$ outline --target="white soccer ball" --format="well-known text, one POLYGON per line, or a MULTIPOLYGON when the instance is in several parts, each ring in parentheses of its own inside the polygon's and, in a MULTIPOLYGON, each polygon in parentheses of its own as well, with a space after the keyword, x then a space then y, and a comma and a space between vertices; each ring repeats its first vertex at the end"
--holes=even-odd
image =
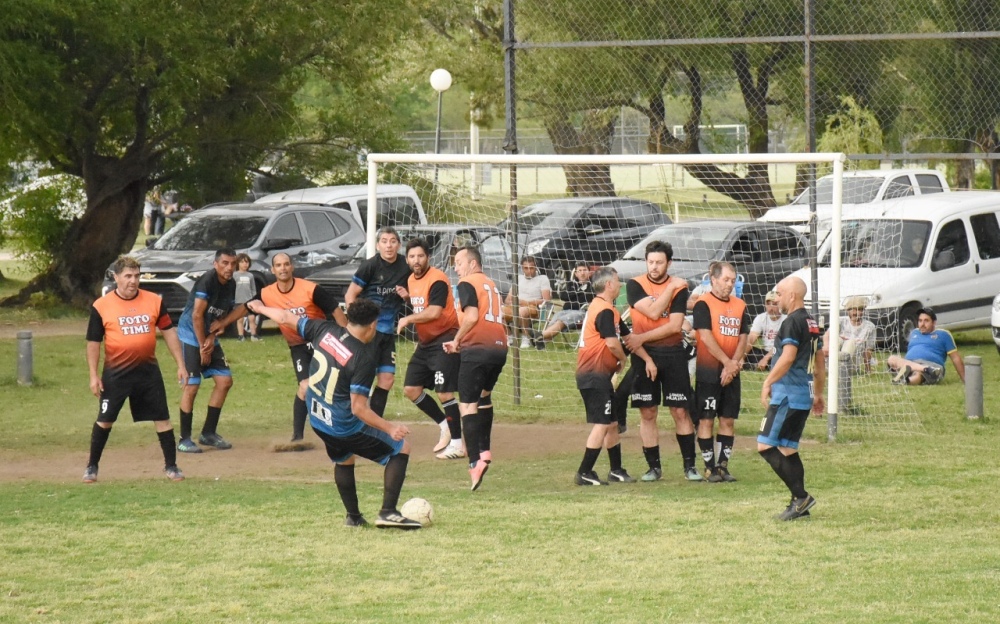
POLYGON ((417 521, 424 527, 432 526, 433 520, 433 507, 428 501, 422 498, 412 498, 405 502, 399 512, 406 518, 417 521))

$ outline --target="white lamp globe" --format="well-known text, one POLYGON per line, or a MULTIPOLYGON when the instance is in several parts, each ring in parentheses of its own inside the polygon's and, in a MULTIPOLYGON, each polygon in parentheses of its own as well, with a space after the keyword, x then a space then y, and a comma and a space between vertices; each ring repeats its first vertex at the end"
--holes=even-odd
POLYGON ((452 83, 452 77, 449 71, 445 69, 440 68, 433 71, 430 77, 430 83, 433 89, 438 92, 443 92, 449 89, 452 83))

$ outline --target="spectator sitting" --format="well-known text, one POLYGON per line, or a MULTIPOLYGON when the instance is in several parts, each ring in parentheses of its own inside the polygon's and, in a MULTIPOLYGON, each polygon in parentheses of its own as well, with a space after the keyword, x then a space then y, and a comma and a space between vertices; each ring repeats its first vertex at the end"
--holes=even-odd
MULTIPOLYGON (((840 317, 841 363, 847 365, 847 371, 853 375, 862 372, 871 373, 874 360, 873 354, 875 347, 876 327, 872 322, 864 318, 864 312, 867 302, 864 297, 856 296, 848 299, 845 303, 845 309, 847 316, 840 317)), ((822 349, 825 355, 829 358, 830 332, 826 331, 822 349)))
POLYGON ((550 340, 560 332, 568 330, 577 330, 581 328, 586 314, 582 308, 590 302, 595 297, 590 279, 592 272, 588 263, 584 262, 577 262, 572 279, 566 283, 564 289, 556 292, 556 297, 564 302, 562 310, 552 317, 542 333, 541 339, 536 341, 536 348, 545 349, 545 341, 550 340))
POLYGON ((767 370, 770 365, 775 350, 774 341, 779 328, 786 317, 780 310, 776 293, 773 289, 765 295, 765 311, 754 318, 748 338, 748 350, 745 356, 745 367, 749 370, 767 370), (762 344, 756 347, 758 339, 762 344))
POLYGON ((912 330, 908 338, 908 346, 905 358, 898 355, 889 356, 887 363, 891 371, 896 373, 892 383, 903 385, 937 384, 944 378, 946 357, 951 359, 961 380, 965 383, 965 373, 964 364, 958 352, 957 347, 950 332, 936 329, 936 314, 933 309, 925 307, 918 312, 918 327, 912 330))
MULTIPOLYGON (((548 277, 539 273, 535 259, 530 256, 525 256, 521 261, 522 274, 518 276, 518 311, 519 323, 522 337, 520 348, 525 349, 530 347, 534 334, 531 325, 532 320, 539 318, 539 308, 543 303, 551 300, 551 287, 548 277)), ((513 318, 513 289, 508 294, 503 309, 505 323, 509 325, 513 318)), ((513 340, 513 331, 509 335, 509 340, 513 340)))

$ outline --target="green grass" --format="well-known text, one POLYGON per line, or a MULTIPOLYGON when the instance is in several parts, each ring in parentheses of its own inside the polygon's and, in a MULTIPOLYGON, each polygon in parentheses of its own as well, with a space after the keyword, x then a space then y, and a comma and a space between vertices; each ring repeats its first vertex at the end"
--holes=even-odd
MULTIPOLYGON (((319 457, 303 468, 259 477, 190 478, 180 485, 158 478, 112 474, 93 487, 70 480, 0 482, 0 622, 461 622, 777 622, 891 622, 994 621, 1000 614, 995 588, 1000 580, 999 513, 993 501, 1000 471, 988 452, 997 436, 997 420, 965 421, 961 385, 951 370, 943 386, 912 389, 924 434, 872 436, 837 444, 824 444, 825 424, 814 418, 803 453, 808 487, 819 501, 811 520, 779 524, 769 517, 787 503, 787 493, 746 439, 741 439, 731 468, 740 481, 732 486, 683 483, 672 433, 663 428, 665 479, 659 483, 581 489, 570 484, 585 440, 572 437, 552 453, 505 461, 502 447, 481 491, 471 494, 463 468, 455 463, 426 461, 427 449, 417 449, 402 497, 422 496, 435 504, 436 526, 413 533, 345 530, 330 466, 319 457)), ((14 367, 3 368, 0 461, 45 461, 71 453, 83 464, 96 401, 88 393, 82 336, 35 339, 36 384, 23 389, 12 382, 14 367)), ((261 344, 225 342, 237 381, 222 417, 230 439, 287 434, 291 375, 286 346, 276 335, 261 344)), ((961 352, 983 356, 988 414, 1000 381, 996 352, 985 331, 957 334, 961 352)), ((581 420, 579 398, 543 415, 519 415, 509 401, 498 402, 497 423, 530 422, 576 423, 581 420)), ((150 448, 151 429, 121 419, 105 457, 128 448, 150 448)), ((366 463, 357 469, 362 508, 372 517, 381 499, 381 469, 366 463)), ((755 390, 747 387, 739 433, 748 434, 758 422, 755 390)), ((625 464, 634 474, 642 471, 635 432, 625 439, 625 464)), ((0 341, 0 362, 14 362, 15 341, 0 341)), ((177 384, 167 383, 172 413, 176 407, 177 384)), ((173 364, 160 345, 169 380, 173 364)), ((410 407, 403 406, 404 419, 419 420, 410 407)), ((196 421, 202 418, 205 397, 199 397, 196 421)), ((393 410, 405 403, 395 396, 389 400, 393 410)), ((530 357, 565 357, 548 352, 530 357)))

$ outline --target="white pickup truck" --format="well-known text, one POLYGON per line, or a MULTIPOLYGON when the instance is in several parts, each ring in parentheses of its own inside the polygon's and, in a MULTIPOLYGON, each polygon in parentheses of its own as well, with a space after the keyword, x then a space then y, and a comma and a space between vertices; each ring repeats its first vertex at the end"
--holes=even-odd
MULTIPOLYGON (((867 170, 844 172, 843 177, 842 204, 842 214, 845 218, 855 211, 873 203, 913 196, 950 192, 947 182, 939 171, 928 169, 892 169, 888 170, 867 170)), ((760 220, 787 225, 807 235, 809 231, 810 195, 807 189, 790 204, 770 209, 760 220)), ((818 241, 822 241, 829 230, 833 214, 832 200, 833 176, 828 174, 817 181, 816 206, 818 241)))

